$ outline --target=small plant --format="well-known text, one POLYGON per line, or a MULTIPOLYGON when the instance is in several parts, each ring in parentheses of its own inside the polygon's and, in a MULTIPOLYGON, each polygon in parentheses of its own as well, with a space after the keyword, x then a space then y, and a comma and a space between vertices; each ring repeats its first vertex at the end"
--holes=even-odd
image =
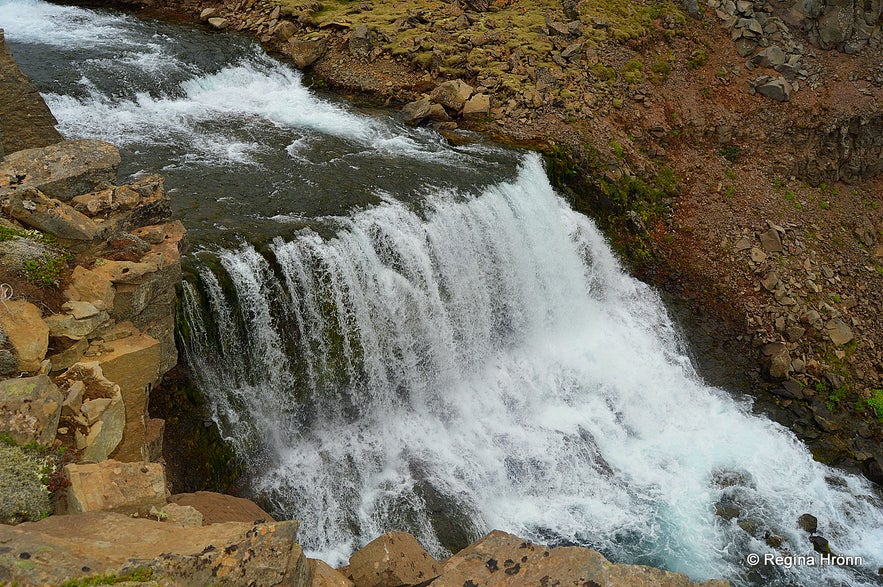
POLYGON ((866 404, 873 409, 876 415, 877 419, 883 422, 883 389, 875 389, 871 391, 871 397, 866 400, 866 404))
POLYGON ((836 303, 840 303, 843 301, 842 300, 841 296, 837 294, 833 294, 830 299, 836 303))
POLYGON ((824 210, 828 210, 830 208, 830 204, 829 201, 825 200, 819 202, 819 206, 824 210))
POLYGON ((610 146, 615 156, 619 159, 624 159, 624 149, 622 145, 617 141, 611 140, 610 142, 610 146))
POLYGON ((826 406, 829 411, 833 412, 839 408, 846 394, 846 387, 841 387, 834 390, 832 390, 828 397, 825 401, 826 406))
POLYGON ((692 70, 701 67, 707 63, 708 59, 708 53, 703 49, 698 49, 692 53, 690 57, 686 63, 687 67, 692 70))
POLYGON ((773 182, 773 186, 777 189, 781 189, 784 185, 784 181, 780 178, 776 178, 773 182))
POLYGON ((60 284, 65 268, 66 263, 69 258, 69 254, 65 253, 61 253, 53 255, 45 252, 42 257, 35 259, 30 259, 23 262, 23 273, 27 280, 33 284, 41 288, 47 288, 56 287, 60 284))
POLYGON ((737 145, 728 145, 720 148, 719 150, 719 154, 732 163, 735 163, 739 158, 741 154, 741 148, 737 145))
POLYGON ((792 201, 794 200, 796 196, 795 196, 794 192, 788 191, 784 194, 784 198, 787 200, 792 201))
POLYGON ((736 172, 731 169, 727 169, 724 173, 727 178, 732 180, 736 178, 736 172))
POLYGON ((622 76, 625 81, 629 83, 640 83, 643 79, 643 63, 635 58, 625 63, 622 72, 622 76))

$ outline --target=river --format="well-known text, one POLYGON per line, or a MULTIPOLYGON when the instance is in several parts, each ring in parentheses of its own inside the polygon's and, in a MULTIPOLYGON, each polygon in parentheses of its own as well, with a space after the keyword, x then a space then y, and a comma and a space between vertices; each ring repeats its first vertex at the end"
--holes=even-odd
POLYGON ((599 231, 552 190, 538 156, 476 140, 455 148, 430 131, 403 126, 389 113, 356 107, 306 88, 300 74, 244 37, 31 0, 1 0, 0 23, 23 70, 34 79, 68 137, 98 136, 122 147, 125 177, 160 171, 167 179, 177 216, 188 226, 193 244, 181 300, 182 354, 212 406, 215 422, 248 466, 247 492, 277 516, 302 520, 300 538, 310 553, 338 565, 355 549, 388 529, 410 530, 437 557, 496 528, 544 543, 591 545, 615 561, 656 565, 700 579, 724 577, 739 585, 879 585, 883 554, 883 513, 880 492, 862 478, 818 464, 790 431, 752 412, 749 404, 701 381, 657 292, 625 274, 599 231), (747 555, 811 555, 814 549, 796 520, 811 512, 835 553, 862 558, 858 565, 751 565, 747 555))

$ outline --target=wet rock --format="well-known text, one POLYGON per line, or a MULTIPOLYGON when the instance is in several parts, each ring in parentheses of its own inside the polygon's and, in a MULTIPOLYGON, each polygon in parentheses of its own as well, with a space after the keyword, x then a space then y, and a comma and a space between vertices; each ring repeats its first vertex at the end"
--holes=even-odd
POLYGON ((30 187, 35 188, 47 196, 65 202, 77 195, 95 191, 115 182, 120 161, 119 151, 116 147, 103 141, 92 139, 82 139, 65 141, 42 148, 27 149, 8 155, 0 164, 0 185, 4 176, 9 180, 23 175, 23 180, 18 184, 0 189, 0 200, 17 191, 30 187))
POLYGON ((55 437, 61 413, 63 398, 56 385, 45 374, 33 377, 9 379, 0 382, 0 433, 7 434, 21 446, 33 442, 45 445, 51 444, 55 437))
POLYGON ((244 522, 253 523, 257 520, 268 522, 274 521, 272 516, 248 499, 207 491, 197 491, 199 492, 173 495, 168 499, 169 503, 175 503, 179 505, 192 507, 202 514, 204 525, 232 522, 244 522))
POLYGON ((128 514, 148 512, 152 506, 160 509, 165 505, 167 496, 164 470, 162 465, 154 463, 125 463, 113 460, 106 460, 99 463, 89 464, 70 464, 65 466, 64 474, 70 485, 67 491, 67 512, 78 513, 93 511, 110 511, 128 514))
POLYGON ((812 535, 809 540, 812 544, 815 551, 822 554, 832 554, 832 552, 828 540, 821 536, 817 535, 812 535))
POLYGON ((862 471, 864 476, 879 486, 883 487, 883 460, 879 457, 872 457, 865 460, 862 465, 862 471))
POLYGON ((801 515, 798 519, 798 526, 805 531, 811 534, 816 533, 818 526, 818 521, 816 517, 808 513, 806 513, 801 515))
POLYGON ((432 107, 432 103, 427 97, 419 100, 411 102, 402 107, 401 111, 402 115, 402 120, 407 124, 414 125, 418 125, 429 116, 432 107))
POLYGON ((25 149, 42 147, 62 141, 63 137, 56 129, 57 122, 32 82, 20 70, 6 44, 2 29, 0 31, 0 157, 25 149))
POLYGON ((0 329, 6 333, 8 343, 11 347, 18 363, 17 369, 27 372, 35 372, 40 368, 40 364, 45 357, 48 347, 49 329, 43 321, 41 311, 31 303, 21 300, 6 300, 0 306, 0 329))
POLYGON ((791 380, 785 380, 780 387, 771 389, 771 393, 787 399, 803 399, 804 395, 802 390, 802 386, 797 381, 791 380))
POLYGON ((302 70, 309 68, 324 55, 326 48, 326 42, 324 38, 316 39, 299 39, 291 38, 288 42, 288 51, 298 68, 302 70))

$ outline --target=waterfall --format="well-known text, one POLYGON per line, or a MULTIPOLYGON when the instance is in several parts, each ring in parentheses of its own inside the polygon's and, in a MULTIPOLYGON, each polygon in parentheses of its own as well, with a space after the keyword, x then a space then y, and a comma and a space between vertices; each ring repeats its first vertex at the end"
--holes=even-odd
POLYGON ((411 531, 436 554, 497 527, 541 542, 591 545, 617 560, 658 565, 699 578, 721 577, 766 584, 872 584, 883 547, 883 521, 879 497, 865 480, 817 464, 791 433, 698 379, 656 292, 623 273, 598 230, 553 193, 537 156, 527 155, 515 180, 490 186, 477 196, 448 191, 431 195, 419 208, 392 200, 337 220, 338 230, 330 239, 306 229, 288 240, 278 238, 261 250, 247 243, 234 250, 205 251, 185 295, 186 322, 193 325, 187 353, 225 435, 251 463, 251 491, 280 515, 302 520, 301 540, 313 553, 336 563, 376 534, 396 528, 411 531), (796 520, 807 511, 819 517, 820 530, 838 553, 864 557, 865 568, 807 567, 754 569, 743 561, 748 553, 777 553, 764 538, 779 535, 789 553, 812 554, 812 547, 796 520))

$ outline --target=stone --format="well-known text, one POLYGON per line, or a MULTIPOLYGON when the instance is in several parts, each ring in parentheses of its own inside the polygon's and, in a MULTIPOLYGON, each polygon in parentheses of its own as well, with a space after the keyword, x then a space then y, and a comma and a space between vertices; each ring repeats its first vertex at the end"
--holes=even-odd
POLYGON ((165 516, 166 523, 177 526, 184 527, 201 527, 203 524, 203 515, 197 510, 191 506, 181 505, 174 503, 168 503, 160 510, 165 516))
POLYGON ((157 418, 151 418, 147 420, 145 428, 145 441, 147 449, 147 460, 150 462, 158 462, 162 459, 163 453, 163 444, 165 429, 165 420, 157 418))
POLYGON ((862 472, 864 476, 879 486, 883 487, 883 458, 877 457, 871 457, 862 462, 862 472))
POLYGON ((326 48, 325 38, 313 40, 305 40, 290 38, 288 42, 288 52, 299 69, 303 70, 308 68, 321 58, 325 52, 326 48))
POLYGON ((463 118, 468 119, 477 119, 486 118, 490 113, 490 97, 485 94, 477 93, 467 100, 463 107, 462 114, 463 118))
POLYGON ((77 265, 72 273, 69 287, 64 290, 64 294, 70 301, 84 301, 89 303, 99 310, 112 310, 115 291, 110 279, 105 274, 89 270, 77 265))
POLYGON ((8 344, 12 347, 12 351, 18 362, 18 370, 26 372, 35 372, 40 369, 40 364, 45 357, 48 347, 49 327, 43 322, 41 312, 36 306, 23 300, 5 300, 0 306, 0 327, 6 334, 8 344))
POLYGON ((850 327, 844 322, 838 318, 826 322, 825 330, 831 340, 835 345, 840 346, 847 344, 854 339, 854 335, 850 327))
POLYGON ((85 385, 83 381, 77 380, 72 383, 68 389, 67 393, 62 405, 62 416, 74 416, 80 413, 83 400, 83 394, 85 390, 85 385))
POLYGON ((309 565, 296 539, 298 523, 293 521, 267 524, 234 523, 197 527, 184 527, 147 518, 136 518, 113 512, 88 512, 74 516, 51 516, 36 523, 18 526, 0 526, 0 544, 14 545, 14 563, 2 566, 4 580, 23 585, 59 585, 69 581, 79 584, 84 577, 121 574, 137 566, 151 570, 154 576, 149 585, 212 585, 218 587, 238 587, 243 585, 305 587, 310 585, 309 565), (21 564, 19 553, 40 553, 21 564))
POLYGON ((775 290, 780 281, 777 272, 769 272, 761 279, 761 284, 767 291, 772 292, 775 290))
POLYGON ((132 229, 132 234, 150 245, 157 245, 164 242, 167 235, 167 224, 160 224, 158 225, 154 225, 139 227, 133 230, 132 229))
POLYGON ((20 446, 33 442, 48 446, 55 438, 61 413, 63 398, 56 385, 45 374, 33 377, 8 379, 0 382, 0 433, 9 434, 20 446))
POLYGON ((442 123, 450 121, 451 119, 444 107, 442 105, 433 103, 430 107, 428 118, 433 121, 442 123))
POLYGON ((433 101, 440 104, 452 112, 460 112, 466 102, 471 96, 473 92, 473 88, 461 79, 456 79, 443 82, 437 86, 431 93, 429 97, 433 101))
POLYGON ((38 91, 30 80, 18 67, 5 41, 4 32, 0 29, 0 157, 25 149, 42 147, 62 141, 63 137, 56 129, 57 122, 38 91))
POLYGON ((311 587, 354 587, 353 582, 348 579, 344 574, 333 568, 323 561, 316 559, 308 559, 311 573, 311 587))
POLYGON ((740 57, 748 57, 756 50, 757 46, 756 42, 748 38, 743 38, 736 39, 735 46, 736 50, 740 57))
POLYGON ((778 45, 773 45, 764 49, 751 58, 750 63, 757 67, 773 67, 785 64, 786 60, 786 54, 778 45))
POLYGON ((764 251, 757 247, 752 247, 750 253, 751 260, 755 263, 762 263, 767 259, 767 255, 764 251))
POLYGON ((789 342, 796 342, 800 340, 803 336, 805 332, 805 329, 796 325, 786 328, 785 332, 786 338, 789 342))
POLYGON ((113 190, 109 188, 107 189, 76 196, 71 199, 71 205, 78 211, 91 217, 93 217, 101 213, 112 209, 113 205, 113 190))
POLYGON ((798 519, 798 526, 805 531, 811 534, 816 532, 818 527, 818 521, 816 517, 808 513, 803 513, 798 519))
POLYGON ((95 265, 92 270, 96 274, 113 283, 136 283, 150 273, 155 273, 158 269, 157 263, 150 263, 126 261, 117 261, 105 260, 103 263, 95 265))
POLYGON ((211 8, 206 8, 202 10, 199 17, 202 22, 207 22, 209 18, 215 17, 218 13, 218 9, 214 7, 209 7, 211 8))
POLYGON ((370 28, 366 25, 362 24, 355 27, 350 31, 349 38, 349 49, 352 54, 356 56, 367 57, 373 47, 373 34, 370 28))
POLYGON ((97 329, 109 320, 109 316, 106 311, 102 311, 90 317, 82 319, 75 319, 71 314, 58 314, 50 316, 43 320, 49 329, 50 335, 56 337, 65 337, 72 340, 81 340, 88 337, 97 329))
POLYGON ((119 461, 146 461, 146 416, 149 390, 157 381, 160 375, 161 350, 159 342, 151 337, 136 330, 136 334, 114 341, 112 350, 97 354, 94 358, 100 366, 105 378, 119 386, 126 412, 126 422, 122 440, 111 456, 119 461))
POLYGON ((299 29, 294 23, 288 20, 284 20, 279 22, 274 33, 275 37, 281 41, 285 42, 294 37, 297 33, 299 29))
POLYGON ((215 29, 220 30, 226 29, 228 27, 229 23, 227 19, 222 17, 211 17, 206 20, 208 24, 215 29))
POLYGON ((255 523, 258 519, 267 522, 272 522, 274 518, 256 504, 248 499, 207 491, 197 491, 199 492, 173 495, 168 499, 169 503, 175 503, 182 506, 191 506, 203 515, 203 524, 207 525, 231 522, 242 522, 255 523))
POLYGON ((784 247, 779 233, 775 229, 771 228, 765 232, 760 234, 759 237, 760 242, 763 249, 766 253, 775 253, 784 251, 784 247))
POLYGON ((127 217, 127 222, 122 228, 126 230, 131 230, 137 227, 165 223, 172 215, 170 196, 164 191, 164 178, 159 175, 150 175, 126 186, 134 191, 140 197, 140 201, 127 217))
POLYGON ((102 229, 88 217, 61 201, 48 197, 36 188, 25 188, 9 195, 4 211, 23 224, 41 231, 55 236, 64 241, 92 241, 101 234, 102 229))
POLYGON ((93 317, 98 315, 101 312, 92 304, 85 301, 68 301, 61 307, 70 313, 74 319, 79 320, 93 317))
POLYGON ((161 464, 136 462, 128 463, 111 460, 106 460, 98 463, 82 464, 69 464, 64 467, 64 476, 70 483, 67 493, 67 513, 79 513, 91 511, 112 511, 126 514, 147 513, 152 506, 160 509, 165 505, 167 495, 164 469, 161 464))
POLYGON ((451 557, 444 565, 441 576, 432 582, 433 587, 460 587, 473 585, 477 587, 527 587, 560 585, 638 587, 651 585, 655 587, 685 587, 689 586, 726 587, 730 584, 723 580, 693 582, 681 574, 639 565, 613 564, 593 549, 563 546, 551 549, 533 544, 501 531, 493 531, 482 539, 451 557))
POLYGON ((348 577, 359 587, 398 587, 404 585, 416 585, 429 582, 440 574, 441 567, 435 559, 428 554, 412 535, 400 532, 389 532, 378 537, 356 552, 349 558, 348 577))
POLYGON ((82 446, 78 447, 82 452, 80 462, 98 462, 106 460, 121 442, 126 425, 126 412, 120 388, 106 378, 97 362, 77 363, 57 380, 70 382, 66 399, 63 404, 63 414, 70 415, 71 420, 88 426, 88 433, 84 435, 78 427, 77 431, 82 437, 82 446), (89 399, 84 400, 84 391, 89 389, 89 399))
POLYGON ((27 149, 9 155, 0 162, 0 185, 4 184, 3 177, 7 177, 7 186, 9 180, 24 175, 23 180, 18 184, 0 189, 0 198, 4 198, 17 191, 30 187, 35 188, 47 196, 65 202, 77 195, 95 191, 115 182, 117 178, 117 170, 120 163, 119 149, 109 143, 94 139, 66 140, 43 148, 27 149))
POLYGON ((419 125, 422 121, 428 117, 431 111, 432 105, 431 101, 427 97, 419 100, 410 102, 401 108, 402 119, 406 124, 415 125, 419 125))
POLYGON ((760 94, 777 101, 784 102, 789 101, 792 87, 784 77, 769 78, 765 77, 753 87, 760 94))
POLYGON ((774 381, 782 381, 787 377, 791 370, 791 358, 789 352, 784 347, 781 351, 777 352, 771 356, 767 365, 767 370, 769 378, 774 381))

